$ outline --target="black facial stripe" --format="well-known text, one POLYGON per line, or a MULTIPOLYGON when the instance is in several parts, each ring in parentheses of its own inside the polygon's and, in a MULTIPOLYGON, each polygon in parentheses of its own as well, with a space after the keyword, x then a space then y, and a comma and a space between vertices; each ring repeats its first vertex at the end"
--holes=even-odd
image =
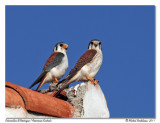
POLYGON ((93 42, 90 42, 91 46, 91 50, 93 47, 93 42))
POLYGON ((91 41, 88 46, 88 50, 91 45, 92 48, 91 43, 91 41))
POLYGON ((56 50, 58 50, 58 46, 56 46, 56 50))
POLYGON ((99 44, 99 49, 103 50, 102 49, 101 44, 99 44))

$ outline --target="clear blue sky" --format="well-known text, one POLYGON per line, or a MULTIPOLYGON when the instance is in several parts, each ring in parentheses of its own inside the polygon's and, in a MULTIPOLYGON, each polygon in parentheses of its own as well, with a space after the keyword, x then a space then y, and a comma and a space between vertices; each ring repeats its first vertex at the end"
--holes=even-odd
MULTIPOLYGON (((21 86, 28 88, 41 72, 44 64, 52 52, 55 44, 62 41, 69 45, 68 53, 69 63, 69 67, 66 74, 72 69, 79 58, 87 49, 89 41, 93 39, 97 39, 101 40, 102 44, 103 57, 104 57, 102 66, 95 78, 99 80, 102 89, 107 100, 111 118, 151 118, 155 117, 155 6, 6 6, 6 80, 21 86)), ((49 84, 45 84, 41 89, 48 88, 49 84)))

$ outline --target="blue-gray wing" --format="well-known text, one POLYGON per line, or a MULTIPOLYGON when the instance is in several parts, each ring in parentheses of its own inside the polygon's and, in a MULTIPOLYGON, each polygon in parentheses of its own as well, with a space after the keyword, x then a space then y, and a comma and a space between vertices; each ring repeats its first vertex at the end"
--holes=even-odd
MULTIPOLYGON (((53 68, 59 65, 62 61, 64 57, 64 54, 63 53, 60 53, 56 54, 55 58, 52 60, 51 61, 47 66, 44 66, 43 71, 47 71, 48 72, 53 68)), ((49 58, 47 61, 50 60, 49 58)), ((51 59, 52 59, 52 58, 51 57, 51 59)), ((47 63, 47 62, 46 61, 46 63, 47 63)), ((46 65, 46 64, 45 63, 45 65, 46 65)))
POLYGON ((53 52, 55 53, 51 53, 53 54, 49 57, 44 66, 43 69, 42 73, 40 75, 29 88, 31 88, 35 85, 39 83, 47 73, 48 72, 53 68, 59 65, 62 61, 64 57, 64 54, 59 52, 53 52))

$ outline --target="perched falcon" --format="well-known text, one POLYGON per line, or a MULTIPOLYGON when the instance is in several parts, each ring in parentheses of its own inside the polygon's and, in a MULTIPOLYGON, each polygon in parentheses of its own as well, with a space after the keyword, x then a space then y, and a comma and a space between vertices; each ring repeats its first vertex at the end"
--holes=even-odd
POLYGON ((96 75, 100 68, 102 63, 103 55, 102 57, 101 42, 98 40, 91 40, 89 44, 88 49, 80 58, 73 69, 69 72, 69 75, 65 77, 62 81, 57 84, 57 87, 60 83, 64 83, 60 89, 54 96, 56 96, 64 89, 69 86, 69 84, 75 81, 89 81, 89 80, 94 83, 98 80, 94 81, 94 76, 96 75))
POLYGON ((40 75, 35 81, 29 88, 33 88, 32 87, 40 82, 40 83, 37 88, 36 91, 38 91, 40 87, 44 84, 48 82, 58 83, 60 81, 58 81, 65 73, 68 67, 68 60, 66 52, 67 52, 68 45, 66 43, 60 42, 61 43, 57 43, 54 48, 54 52, 51 55, 46 62, 40 75))

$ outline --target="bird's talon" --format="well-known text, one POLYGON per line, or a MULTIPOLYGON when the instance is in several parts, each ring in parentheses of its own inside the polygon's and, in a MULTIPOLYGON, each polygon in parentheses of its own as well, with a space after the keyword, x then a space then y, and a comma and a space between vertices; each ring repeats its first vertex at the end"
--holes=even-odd
POLYGON ((94 85, 97 85, 99 81, 100 80, 95 80, 94 85))
POLYGON ((95 80, 96 85, 99 81, 100 80, 95 80))
POLYGON ((53 80, 52 84, 55 83, 59 83, 59 81, 55 76, 54 78, 54 82, 53 80))
POLYGON ((53 81, 52 84, 55 83, 59 83, 59 81, 53 81))

